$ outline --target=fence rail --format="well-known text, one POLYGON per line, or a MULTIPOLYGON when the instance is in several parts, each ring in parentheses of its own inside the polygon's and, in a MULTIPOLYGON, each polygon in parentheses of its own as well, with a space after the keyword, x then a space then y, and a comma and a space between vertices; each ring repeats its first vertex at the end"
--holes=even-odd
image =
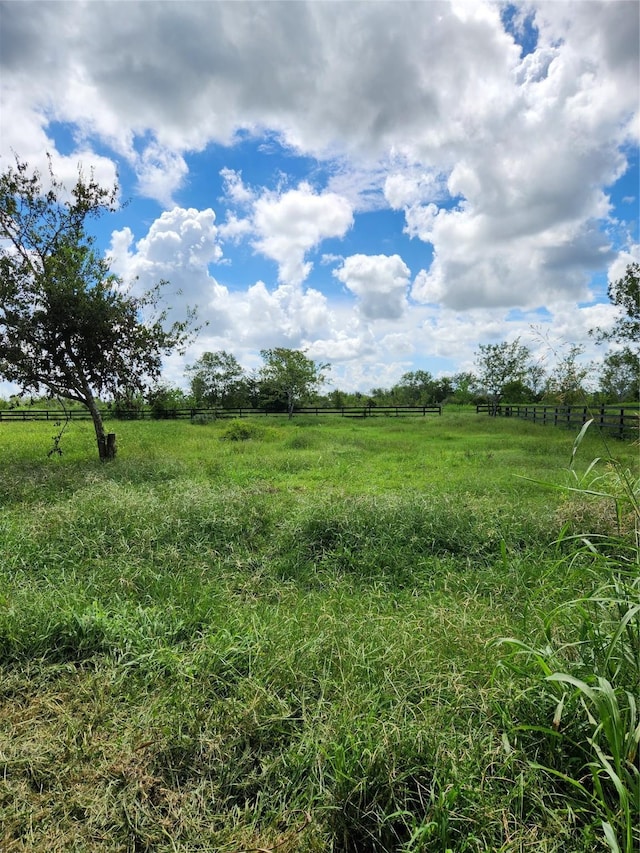
MULTIPOLYGON (((102 409, 101 414, 104 420, 148 420, 185 419, 192 420, 197 417, 216 419, 223 418, 268 417, 287 417, 289 413, 261 408, 242 407, 232 408, 182 408, 162 410, 124 410, 102 409)), ((425 405, 423 406, 380 406, 328 407, 304 407, 296 408, 293 413, 293 417, 302 415, 317 416, 329 415, 353 418, 389 416, 401 417, 411 415, 424 417, 428 414, 442 415, 441 405, 425 405)), ((66 413, 61 410, 26 408, 0 409, 0 422, 50 421, 55 422, 68 418, 75 421, 88 420, 92 417, 87 409, 69 408, 66 413)))
POLYGON ((476 408, 477 413, 496 413, 500 416, 522 418, 543 425, 565 426, 570 428, 582 425, 592 419, 595 426, 621 438, 638 438, 640 433, 640 412, 638 407, 622 406, 601 406, 597 407, 581 406, 558 406, 531 404, 527 405, 501 404, 496 407, 490 404, 478 404, 476 408))

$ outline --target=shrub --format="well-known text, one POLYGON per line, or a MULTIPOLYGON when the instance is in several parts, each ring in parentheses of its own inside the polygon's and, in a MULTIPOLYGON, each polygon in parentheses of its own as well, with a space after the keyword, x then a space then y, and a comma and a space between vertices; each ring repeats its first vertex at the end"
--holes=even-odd
POLYGON ((231 421, 224 429, 220 436, 220 440, 237 441, 243 441, 262 437, 263 432, 261 427, 253 423, 243 420, 237 419, 231 421))
POLYGON ((211 424, 216 420, 215 415, 207 414, 195 414, 191 419, 191 423, 195 425, 201 426, 205 426, 211 424))

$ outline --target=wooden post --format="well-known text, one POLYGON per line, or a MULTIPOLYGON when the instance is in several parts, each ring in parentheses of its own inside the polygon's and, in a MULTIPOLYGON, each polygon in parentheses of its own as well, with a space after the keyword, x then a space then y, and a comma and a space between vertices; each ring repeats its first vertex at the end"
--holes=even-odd
POLYGON ((106 437, 106 459, 114 459, 116 455, 117 450, 116 441, 116 433, 108 433, 106 437))

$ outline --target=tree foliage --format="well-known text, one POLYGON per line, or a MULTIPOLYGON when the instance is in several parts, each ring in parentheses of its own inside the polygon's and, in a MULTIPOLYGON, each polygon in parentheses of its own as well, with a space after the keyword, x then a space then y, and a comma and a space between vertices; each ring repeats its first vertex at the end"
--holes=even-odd
POLYGON ((640 397, 640 360, 630 347, 626 347, 619 351, 609 351, 605 357, 600 375, 600 384, 601 392, 609 402, 625 402, 638 401, 640 397))
POLYGON ((476 399, 478 388, 478 380, 474 373, 467 371, 454 374, 451 378, 452 391, 451 400, 454 404, 461 405, 470 404, 476 399))
POLYGON ((222 405, 229 405, 238 394, 244 375, 243 369, 235 357, 226 351, 222 350, 217 352, 204 352, 194 365, 190 365, 185 369, 189 377, 191 393, 198 406, 202 403, 209 406, 222 405))
POLYGON ((323 372, 330 366, 326 364, 318 365, 306 356, 303 351, 281 348, 263 349, 261 353, 264 363, 260 371, 259 376, 263 389, 267 389, 272 399, 281 399, 285 404, 290 418, 293 414, 295 406, 318 391, 326 377, 323 372))
POLYGON ((97 403, 98 397, 141 392, 160 376, 163 355, 186 342, 192 317, 165 328, 166 312, 158 309, 163 282, 141 296, 134 296, 110 270, 107 262, 96 250, 87 225, 93 219, 116 209, 117 188, 105 189, 79 169, 77 181, 69 193, 50 168, 47 190, 38 171, 29 172, 28 164, 16 160, 16 166, 5 169, 0 178, 0 376, 19 385, 25 392, 46 389, 49 394, 84 404, 92 415, 101 460, 115 455, 115 444, 108 444, 97 403))
POLYGON ((591 365, 580 361, 580 357, 584 351, 584 346, 571 344, 566 351, 558 360, 547 380, 545 396, 548 400, 567 405, 572 405, 586 398, 584 384, 591 371, 591 365))
POLYGON ((636 262, 628 265, 624 276, 608 285, 608 295, 612 304, 619 308, 621 312, 612 329, 607 331, 600 329, 592 330, 598 341, 612 341, 624 345, 629 344, 637 349, 640 343, 640 263, 636 262))
POLYGON ((618 346, 605 356, 601 378, 602 391, 607 396, 616 400, 637 400, 640 395, 640 263, 636 262, 628 265, 624 276, 608 285, 608 295, 611 302, 621 310, 612 330, 592 329, 591 333, 599 343, 608 341, 618 346))
POLYGON ((510 383, 524 381, 527 373, 530 351, 526 346, 520 344, 519 338, 510 343, 505 341, 498 344, 492 344, 480 345, 476 355, 476 366, 478 370, 478 383, 486 392, 494 415, 497 414, 497 407, 504 394, 505 387, 510 383))

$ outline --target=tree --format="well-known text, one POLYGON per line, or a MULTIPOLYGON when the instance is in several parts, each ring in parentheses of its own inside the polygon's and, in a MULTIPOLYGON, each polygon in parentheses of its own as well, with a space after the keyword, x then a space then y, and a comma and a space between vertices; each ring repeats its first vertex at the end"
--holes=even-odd
POLYGON ((422 370, 403 374, 398 384, 393 388, 394 396, 398 396, 401 400, 401 404, 412 405, 421 405, 428 404, 433 402, 436 389, 436 383, 432 376, 429 372, 422 370))
MULTIPOLYGON (((529 364, 526 374, 526 383, 530 389, 534 399, 525 402, 537 402, 541 397, 547 377, 545 369, 538 363, 529 364)), ((517 402, 515 400, 511 402, 517 402)))
POLYGON ((230 398, 238 389, 244 374, 243 369, 234 356, 224 350, 216 352, 205 352, 194 364, 185 368, 190 376, 190 382, 191 392, 197 403, 205 403, 206 405, 227 404, 230 398))
POLYGON ((486 391, 490 406, 490 412, 493 416, 497 415, 499 403, 503 396, 505 387, 509 383, 524 380, 527 372, 527 366, 530 355, 529 349, 521 344, 518 338, 511 343, 505 341, 499 344, 480 345, 476 355, 476 366, 478 370, 478 382, 486 391))
POLYGON ((271 398, 283 400, 290 418, 292 417, 295 406, 302 400, 317 392, 325 379, 323 371, 329 368, 328 364, 317 365, 301 351, 284 348, 262 349, 261 354, 264 364, 259 373, 261 383, 271 398))
POLYGON ((146 402, 150 407, 152 417, 156 419, 176 418, 176 410, 187 407, 188 401, 184 393, 180 388, 174 387, 164 382, 160 382, 147 392, 146 397, 146 402))
POLYGON ((612 329, 607 331, 600 328, 589 330, 599 344, 609 340, 620 347, 606 355, 601 380, 605 393, 617 399, 638 399, 640 386, 640 263, 635 262, 628 265, 624 276, 615 282, 609 284, 608 295, 611 302, 622 310, 612 329), (620 376, 616 377, 616 371, 620 371, 620 376))
POLYGON ((444 376, 435 381, 431 398, 428 402, 439 404, 442 403, 452 395, 454 387, 452 377, 444 376))
POLYGON ((133 296, 94 248, 94 239, 87 230, 88 221, 116 209, 117 186, 107 190, 79 169, 77 181, 70 193, 55 177, 49 164, 50 189, 44 189, 40 174, 17 159, 0 177, 0 376, 19 385, 23 391, 46 389, 50 395, 84 404, 92 416, 101 461, 115 457, 115 436, 107 437, 98 405, 98 397, 143 392, 160 374, 162 356, 187 342, 192 316, 165 329, 166 311, 158 311, 163 281, 141 296, 133 296))
POLYGON ((392 405, 391 395, 391 391, 383 387, 375 387, 370 390, 369 400, 370 399, 372 405, 378 405, 382 406, 387 405, 392 405))
POLYGON ((600 389, 606 398, 607 402, 625 402, 638 401, 640 397, 640 361, 628 347, 620 351, 611 351, 605 356, 600 377, 600 389))
POLYGON ((545 397, 549 397, 553 400, 566 405, 572 405, 585 398, 585 390, 583 386, 585 380, 591 371, 591 365, 577 361, 584 351, 584 346, 572 344, 564 356, 560 358, 547 381, 545 397))
POLYGON ((531 402, 533 397, 533 393, 530 387, 521 380, 517 379, 506 383, 502 390, 503 399, 508 403, 521 404, 531 402))
POLYGON ((327 399, 331 407, 336 408, 343 408, 346 404, 346 393, 338 389, 334 389, 327 395, 327 399))
POLYGON ((622 311, 611 330, 607 331, 598 328, 590 331, 599 342, 610 340, 622 344, 630 344, 637 349, 640 341, 640 262, 635 262, 628 265, 624 276, 615 282, 608 284, 608 294, 610 301, 622 311))
POLYGON ((450 396, 451 402, 460 405, 465 405, 473 402, 477 393, 478 380, 474 373, 468 372, 460 372, 451 377, 452 390, 453 392, 450 396))

